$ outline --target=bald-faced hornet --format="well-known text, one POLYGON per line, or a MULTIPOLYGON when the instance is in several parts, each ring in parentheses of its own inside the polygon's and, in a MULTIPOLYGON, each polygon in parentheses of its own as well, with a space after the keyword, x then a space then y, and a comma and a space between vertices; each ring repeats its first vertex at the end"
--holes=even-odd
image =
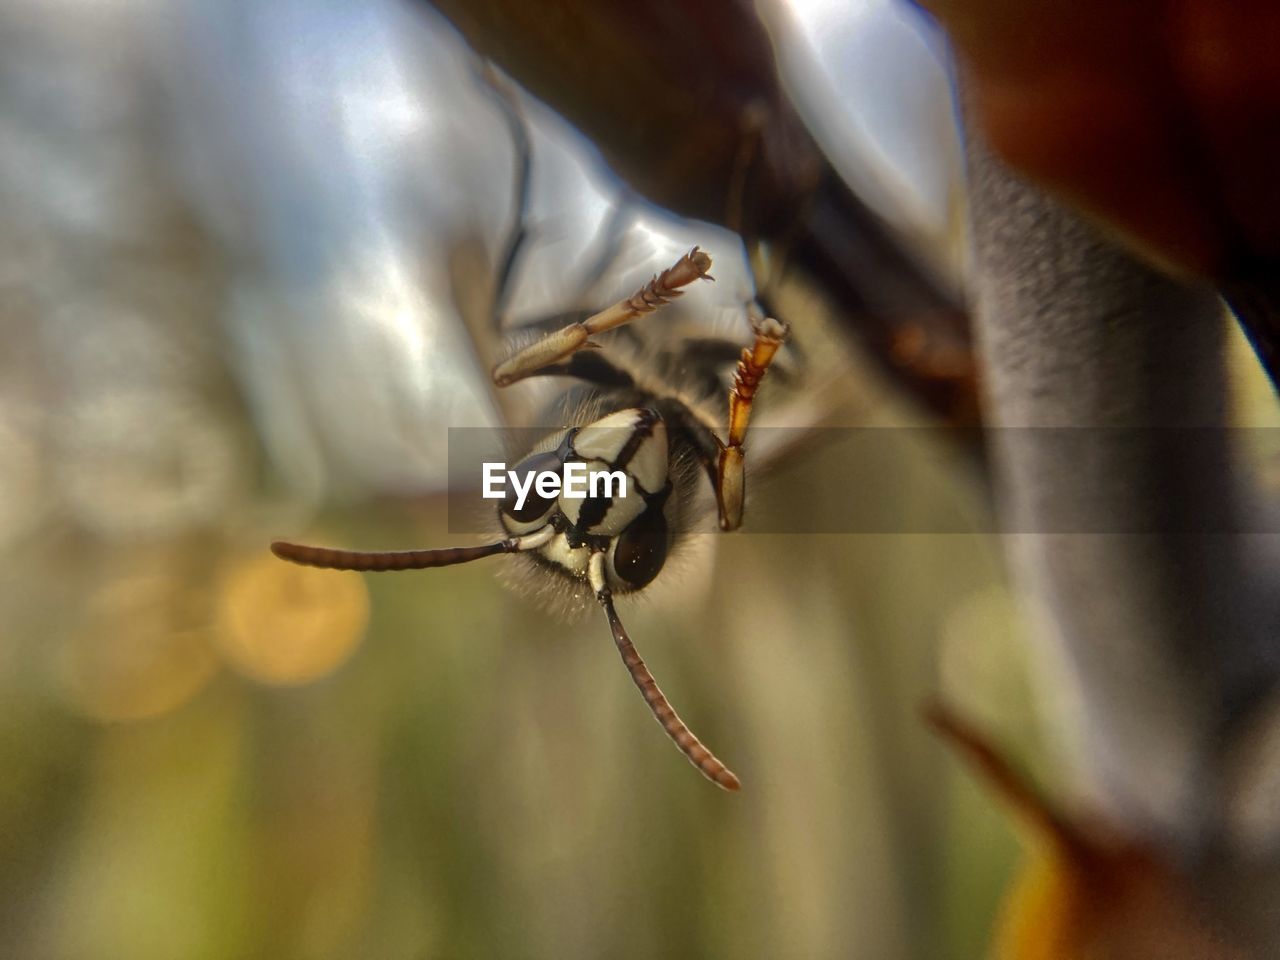
POLYGON ((727 340, 701 342, 697 357, 664 355, 661 343, 642 351, 619 349, 616 339, 591 339, 653 312, 681 295, 683 288, 699 279, 710 279, 711 258, 696 247, 632 295, 599 312, 541 336, 492 370, 493 382, 501 388, 528 377, 566 376, 580 384, 576 420, 551 434, 511 470, 515 486, 526 492, 522 502, 511 489, 497 507, 502 537, 479 546, 390 552, 357 552, 276 541, 271 546, 276 556, 302 565, 357 571, 409 570, 454 565, 500 554, 513 554, 537 576, 573 589, 588 589, 604 613, 625 666, 656 719, 686 757, 709 779, 726 790, 738 790, 740 781, 687 727, 668 702, 632 643, 615 609, 613 596, 642 590, 658 576, 676 539, 690 525, 688 513, 699 473, 706 477, 715 496, 720 530, 735 530, 742 522, 745 486, 743 445, 757 388, 789 333, 787 325, 767 317, 752 320, 753 342, 748 348, 727 340), (563 473, 567 463, 583 463, 588 472, 621 472, 625 477, 621 492, 585 498, 541 495, 519 479, 546 472, 563 473), (642 353, 649 363, 635 362, 642 353))

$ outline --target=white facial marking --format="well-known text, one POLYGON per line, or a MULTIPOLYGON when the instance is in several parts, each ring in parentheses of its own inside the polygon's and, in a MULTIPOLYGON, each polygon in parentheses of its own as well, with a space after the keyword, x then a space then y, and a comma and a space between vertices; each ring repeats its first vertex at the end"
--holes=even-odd
POLYGON ((628 474, 620 469, 610 471, 595 471, 590 474, 588 486, 590 496, 594 498, 600 497, 609 498, 625 497, 628 493, 628 488, 630 483, 628 474))
POLYGON ((644 438, 626 466, 627 471, 645 492, 652 494, 664 489, 668 479, 668 440, 665 424, 661 419, 652 424, 652 431, 648 437, 644 438))
POLYGON ((626 528, 644 512, 646 503, 639 489, 633 489, 624 497, 614 498, 603 519, 594 525, 592 532, 612 537, 620 535, 626 528))
MULTIPOLYGON (((559 500, 559 508, 570 523, 575 525, 579 522, 580 512, 584 501, 582 497, 569 496, 567 489, 561 492, 559 500)), ((570 465, 581 468, 583 480, 581 485, 584 490, 589 489, 589 478, 597 473, 608 469, 607 464, 600 461, 591 461, 586 463, 569 462, 566 466, 566 471, 570 465)))
POLYGON ((588 573, 590 584, 598 596, 606 587, 604 558, 604 553, 598 552, 590 556, 588 573))
POLYGON ((536 532, 519 538, 518 543, 518 550, 523 552, 536 549, 546 544, 556 535, 553 526, 548 524, 536 532))
POLYGON ((575 577, 585 577, 590 553, 586 546, 571 548, 564 533, 559 533, 536 551, 547 561, 556 565, 575 577))
MULTIPOLYGON (((595 535, 615 536, 643 512, 645 505, 643 495, 632 477, 624 484, 614 484, 615 493, 603 517, 581 532, 595 535), (627 488, 625 497, 619 492, 622 487, 627 488)), ((572 525, 577 525, 582 521, 581 513, 584 503, 595 501, 569 497, 563 491, 558 501, 560 510, 572 525)), ((600 461, 591 461, 585 465, 589 484, 592 478, 611 473, 607 465, 600 461)), ((604 484, 602 478, 597 485, 602 488, 604 484)))
POLYGON ((585 460, 597 459, 613 465, 645 415, 639 409, 631 408, 608 415, 578 430, 573 439, 574 450, 585 460))

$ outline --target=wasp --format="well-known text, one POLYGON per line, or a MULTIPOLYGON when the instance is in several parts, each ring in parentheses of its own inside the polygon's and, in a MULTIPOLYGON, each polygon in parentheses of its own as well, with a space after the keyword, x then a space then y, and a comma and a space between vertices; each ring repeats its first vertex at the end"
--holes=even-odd
MULTIPOLYGON (((496 505, 495 540, 475 546, 419 550, 362 552, 276 541, 270 547, 279 558, 307 566, 368 572, 428 569, 506 555, 526 568, 518 582, 550 598, 599 604, 629 675, 659 724, 689 761, 708 779, 725 790, 738 791, 740 779, 694 735, 670 704, 637 651, 615 608, 614 597, 639 592, 656 579, 672 552, 697 523, 699 477, 709 484, 721 532, 736 530, 743 521, 745 494, 745 441, 757 392, 791 330, 753 303, 746 310, 752 336, 748 344, 722 336, 701 337, 694 345, 651 324, 637 323, 681 297, 693 283, 710 279, 711 257, 696 246, 631 294, 598 311, 549 318, 524 325, 533 338, 492 369, 491 380, 498 391, 532 378, 567 377, 574 385, 551 417, 558 425, 515 464, 511 491, 496 505), (570 463, 583 465, 588 473, 625 474, 622 491, 584 498, 538 494, 528 481, 534 474, 562 474, 570 463)), ((478 80, 506 120, 516 155, 514 191, 517 213, 504 253, 492 313, 499 317, 510 294, 515 265, 530 236, 524 225, 530 197, 531 139, 514 89, 487 63, 477 67, 478 80)), ((613 249, 599 266, 602 271, 618 252, 613 249)))
POLYGON ((282 559, 309 566, 356 571, 405 571, 448 566, 507 554, 528 565, 530 574, 574 588, 586 588, 603 612, 626 669, 658 722, 683 754, 705 777, 726 790, 739 790, 740 779, 695 736, 671 706, 636 649, 615 609, 614 596, 640 592, 658 576, 680 535, 689 529, 696 484, 704 477, 714 495, 720 530, 732 531, 742 524, 745 493, 745 440, 758 387, 790 333, 787 324, 758 314, 751 320, 752 342, 746 346, 726 340, 703 341, 693 359, 659 340, 655 350, 625 349, 616 329, 655 312, 678 297, 689 284, 710 278, 711 257, 696 247, 635 292, 600 311, 544 334, 493 368, 492 380, 499 389, 530 377, 562 376, 578 383, 577 420, 550 435, 511 470, 515 478, 544 473, 561 474, 568 463, 583 463, 588 472, 624 473, 625 484, 595 497, 542 496, 526 482, 512 484, 528 493, 521 501, 510 489, 495 509, 501 537, 477 546, 384 552, 361 552, 275 541, 270 549, 282 559), (732 376, 725 381, 725 360, 736 355, 732 376))

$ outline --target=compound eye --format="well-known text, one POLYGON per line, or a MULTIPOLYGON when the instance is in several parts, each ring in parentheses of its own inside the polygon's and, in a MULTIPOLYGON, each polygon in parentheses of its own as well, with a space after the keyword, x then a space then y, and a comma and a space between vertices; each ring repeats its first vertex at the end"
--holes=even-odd
POLYGON ((546 452, 527 457, 511 470, 517 476, 519 489, 528 489, 523 504, 517 509, 518 495, 515 483, 508 478, 507 491, 498 509, 517 523, 532 523, 544 517, 556 503, 558 497, 544 498, 538 494, 536 488, 536 476, 544 472, 560 473, 563 465, 557 452, 546 452))
POLYGON ((643 587, 654 579, 664 564, 668 549, 667 525, 661 503, 651 503, 649 507, 619 535, 613 557, 613 568, 618 577, 635 589, 643 587))

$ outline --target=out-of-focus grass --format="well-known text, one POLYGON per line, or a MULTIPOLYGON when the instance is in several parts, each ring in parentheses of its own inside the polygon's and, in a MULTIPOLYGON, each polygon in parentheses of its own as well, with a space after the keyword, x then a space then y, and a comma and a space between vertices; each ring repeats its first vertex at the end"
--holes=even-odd
MULTIPOLYGON (((268 528, 242 538, 208 580, 183 579, 183 589, 209 593, 203 645, 175 655, 208 659, 199 683, 161 709, 104 716, 67 694, 59 665, 79 639, 27 623, 51 648, 11 640, 3 662, 0 727, 3 949, 27 957, 532 957, 761 956, 970 957, 980 955, 1014 848, 997 814, 945 757, 916 718, 921 699, 939 688, 939 647, 945 640, 946 694, 967 709, 989 692, 1013 704, 994 715, 998 734, 1015 728, 1026 697, 1000 678, 1022 673, 1017 645, 990 641, 1017 629, 1002 592, 997 546, 989 535, 743 535, 709 538, 654 595, 623 609, 633 636, 678 709, 743 778, 743 793, 729 797, 702 781, 660 734, 628 680, 599 616, 563 626, 499 587, 489 566, 368 577, 316 572, 303 588, 265 554, 268 528), (297 652, 298 631, 352 630, 352 649, 294 677, 253 667, 220 609, 227 591, 258 604, 257 622, 278 625, 254 641, 297 652), (364 604, 367 584, 368 633, 341 604, 364 604), (239 582, 252 575, 285 578, 255 592, 239 582)), ((906 443, 875 497, 898 491, 896 508, 871 499, 865 508, 953 512, 982 525, 978 496, 961 461, 906 443)), ((852 466, 836 448, 798 459, 758 486, 752 510, 802 518, 849 498, 852 466)), ((320 518, 317 537, 365 546, 447 543, 438 503, 410 509, 376 505, 320 518)), ((94 637, 100 660, 124 651, 134 661, 110 664, 113 690, 147 698, 146 681, 168 682, 129 641, 156 613, 153 605, 94 637)), ((117 584, 101 570, 74 602, 87 611, 117 584)), ((10 580, 49 575, 47 569, 10 570, 10 580)), ((238 609, 235 621, 254 623, 254 609, 238 609)))
MULTIPOLYGON (((916 715, 924 696, 940 691, 1052 784, 1053 769, 1035 736, 1023 628, 1003 581, 996 540, 987 534, 714 535, 660 581, 654 597, 623 607, 631 633, 678 709, 743 778, 743 793, 730 797, 709 786, 680 758, 646 714, 595 611, 579 624, 557 624, 495 582, 495 564, 379 577, 324 572, 299 582, 265 553, 275 520, 261 520, 229 540, 185 539, 160 549, 76 538, 65 525, 52 541, 6 558, 0 680, 0 955, 28 958, 310 957, 774 957, 967 958, 980 956, 1017 851, 1001 812, 925 732, 916 715), (224 610, 229 595, 251 605, 238 620, 278 628, 253 635, 274 658, 247 657, 224 610), (318 661, 306 661, 305 631, 319 631, 318 661), (260 593, 243 587, 249 575, 266 578, 260 593)), ((877 469, 874 488, 849 482, 870 472, 836 447, 800 456, 754 487, 753 512, 804 521, 862 495, 867 510, 961 518, 982 529, 984 505, 961 459, 913 439, 877 469)), ((407 507, 377 503, 319 517, 316 535, 335 542, 387 547, 448 542, 442 502, 407 507)))

